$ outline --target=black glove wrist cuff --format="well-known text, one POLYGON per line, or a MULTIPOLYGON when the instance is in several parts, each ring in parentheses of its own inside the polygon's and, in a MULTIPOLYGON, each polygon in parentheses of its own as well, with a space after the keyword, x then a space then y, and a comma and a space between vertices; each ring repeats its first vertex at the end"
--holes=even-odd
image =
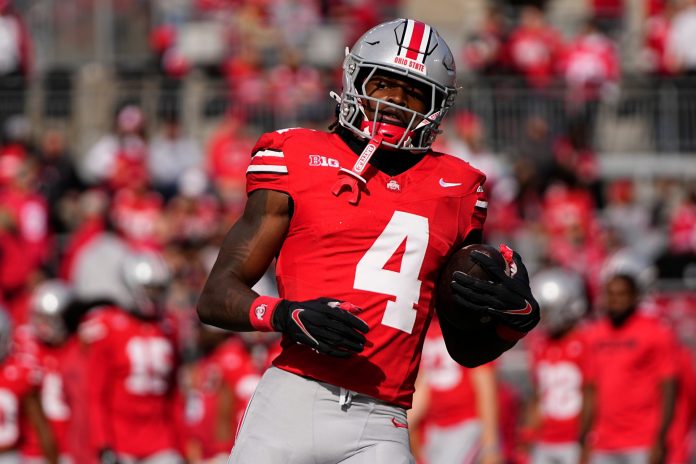
POLYGON ((504 325, 497 323, 495 329, 498 337, 506 341, 515 342, 521 339, 529 333, 516 330, 504 325))

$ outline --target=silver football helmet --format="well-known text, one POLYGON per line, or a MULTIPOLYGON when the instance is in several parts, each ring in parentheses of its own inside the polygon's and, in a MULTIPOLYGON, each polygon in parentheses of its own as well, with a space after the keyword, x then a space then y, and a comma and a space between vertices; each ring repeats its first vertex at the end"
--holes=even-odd
POLYGON ((429 149, 439 132, 439 126, 443 118, 453 104, 456 93, 456 72, 454 58, 447 44, 434 28, 422 22, 410 19, 398 19, 380 24, 365 33, 347 54, 343 64, 343 91, 339 101, 339 124, 362 138, 370 139, 379 134, 383 136, 383 146, 412 151, 425 151, 429 149), (403 78, 411 79, 425 88, 429 107, 425 113, 420 113, 386 101, 367 96, 365 85, 377 72, 384 72, 403 78), (411 116, 406 127, 380 122, 380 113, 390 106, 411 116), (368 102, 376 107, 374 117, 370 121, 365 112, 365 106, 368 102))
POLYGON ((38 339, 45 343, 52 344, 59 344, 63 342, 67 335, 67 329, 64 317, 66 311, 75 296, 72 288, 67 284, 60 280, 55 279, 45 281, 38 285, 33 291, 30 302, 30 323, 38 339))
POLYGON ((130 310, 144 317, 153 318, 160 316, 163 308, 167 290, 172 278, 169 267, 160 254, 149 251, 132 252, 124 257, 121 268, 123 281, 130 294, 131 299, 130 310))
POLYGON ((4 360, 11 352, 12 342, 12 337, 13 325, 12 320, 5 306, 0 305, 0 361, 4 360))
POLYGON ((579 274, 560 268, 551 268, 538 272, 531 280, 531 289, 541 308, 542 320, 543 325, 552 333, 560 332, 573 326, 584 316, 587 309, 587 299, 583 279, 579 274))

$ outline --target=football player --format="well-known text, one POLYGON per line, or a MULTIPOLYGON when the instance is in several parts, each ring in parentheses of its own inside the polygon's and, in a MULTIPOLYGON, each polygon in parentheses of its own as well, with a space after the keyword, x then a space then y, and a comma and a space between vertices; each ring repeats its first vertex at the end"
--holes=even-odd
POLYGON ((637 279, 633 274, 618 273, 607 278, 603 286, 603 317, 590 325, 587 331, 588 373, 583 394, 580 437, 583 453, 593 464, 611 464, 629 462, 640 462, 654 464, 664 463, 668 452, 668 435, 674 412, 677 384, 677 357, 678 349, 674 332, 656 318, 641 312, 641 289, 637 279))
MULTIPOLYGON (((79 381, 80 375, 76 375, 76 371, 84 366, 83 358, 74 328, 66 321, 70 316, 66 314, 73 309, 76 300, 72 288, 65 282, 56 279, 43 281, 33 290, 29 305, 29 325, 17 329, 15 338, 18 342, 18 349, 34 358, 41 373, 40 397, 43 410, 50 425, 58 447, 61 463, 77 462, 76 445, 73 441, 70 428, 74 426, 73 419, 73 406, 83 398, 77 400, 75 395, 81 395, 79 381)), ((21 452, 23 461, 27 463, 43 463, 43 453, 36 435, 30 432, 22 443, 21 452)))
POLYGON ((536 464, 574 464, 580 461, 580 448, 577 442, 583 394, 582 390, 587 371, 587 352, 583 332, 578 325, 586 311, 588 301, 585 289, 585 283, 579 274, 560 268, 550 268, 539 272, 532 279, 531 285, 542 312, 541 330, 530 344, 532 380, 534 395, 528 411, 527 430, 533 441, 531 463, 536 464))
MULTIPOLYGON (((483 191, 484 175, 462 160, 430 149, 456 94, 455 65, 450 49, 434 27, 412 19, 400 19, 380 24, 364 34, 346 56, 343 67, 343 91, 338 100, 338 117, 330 132, 302 129, 286 129, 262 135, 254 148, 247 172, 248 201, 242 217, 234 224, 225 239, 198 303, 198 313, 202 322, 237 331, 274 331, 283 333, 282 351, 262 378, 249 405, 231 455, 230 463, 401 463, 412 462, 405 410, 410 407, 424 337, 434 309, 433 292, 437 278, 449 255, 463 245, 481 241, 487 205, 483 191), (275 257, 279 298, 256 294, 251 288, 275 257)), ((473 366, 495 359, 538 323, 538 308, 529 288, 526 270, 518 255, 515 259, 516 274, 512 278, 481 254, 475 258, 497 276, 495 282, 479 281, 459 272, 451 277, 459 311, 484 311, 491 323, 459 328, 444 320, 441 324, 450 354, 460 363, 473 366)))
POLYGON ((31 433, 35 434, 43 461, 54 464, 58 463, 58 451, 54 437, 41 405, 40 393, 41 373, 37 368, 33 357, 11 350, 13 336, 12 323, 4 307, 0 307, 0 419, 0 463, 17 464, 24 461, 20 456, 19 448, 29 429, 33 429, 31 433))
POLYGON ((438 324, 432 323, 427 333, 412 407, 408 415, 414 450, 420 450, 427 464, 447 464, 454 463, 501 464, 504 460, 499 433, 498 388, 494 363, 489 363, 470 369, 457 364, 449 356, 438 324))
POLYGON ((105 306, 91 311, 80 326, 79 333, 81 339, 86 345, 88 371, 90 375, 87 400, 90 404, 92 444, 102 464, 166 464, 182 463, 175 435, 173 395, 177 355, 174 332, 163 313, 164 296, 171 279, 170 270, 160 255, 151 252, 137 252, 124 257, 121 268, 124 285, 130 290, 131 300, 127 307, 105 306))

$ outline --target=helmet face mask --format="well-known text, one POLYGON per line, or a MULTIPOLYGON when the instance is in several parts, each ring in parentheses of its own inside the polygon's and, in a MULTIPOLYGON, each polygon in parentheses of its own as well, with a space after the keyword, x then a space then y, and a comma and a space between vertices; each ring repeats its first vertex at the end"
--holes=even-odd
POLYGON ((453 103, 456 93, 454 60, 448 46, 435 30, 421 22, 405 19, 400 19, 379 25, 364 34, 346 56, 343 66, 343 92, 341 96, 339 112, 339 124, 362 138, 371 138, 379 134, 384 136, 383 146, 411 151, 428 151, 439 131, 439 125, 453 103), (371 78, 380 75, 402 80, 424 90, 425 111, 421 112, 384 100, 369 96, 366 87, 371 78), (400 112, 406 116, 405 127, 380 121, 384 112, 400 112), (372 115, 368 117, 366 107, 372 115))

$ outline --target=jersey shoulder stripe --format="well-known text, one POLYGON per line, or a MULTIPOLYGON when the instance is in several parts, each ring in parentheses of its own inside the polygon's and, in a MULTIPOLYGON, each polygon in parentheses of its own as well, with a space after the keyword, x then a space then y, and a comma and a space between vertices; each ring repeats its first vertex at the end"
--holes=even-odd
POLYGON ((288 178, 291 170, 288 165, 288 145, 290 141, 296 140, 295 144, 305 145, 300 140, 305 140, 309 136, 316 136, 317 132, 310 129, 297 128, 293 129, 286 129, 262 134, 252 150, 251 159, 246 171, 248 194, 257 189, 268 189, 285 192, 292 195, 290 182, 288 178))
POLYGON ((275 149, 263 149, 253 153, 251 161, 247 169, 246 173, 272 173, 287 174, 288 172, 283 152, 275 149))

